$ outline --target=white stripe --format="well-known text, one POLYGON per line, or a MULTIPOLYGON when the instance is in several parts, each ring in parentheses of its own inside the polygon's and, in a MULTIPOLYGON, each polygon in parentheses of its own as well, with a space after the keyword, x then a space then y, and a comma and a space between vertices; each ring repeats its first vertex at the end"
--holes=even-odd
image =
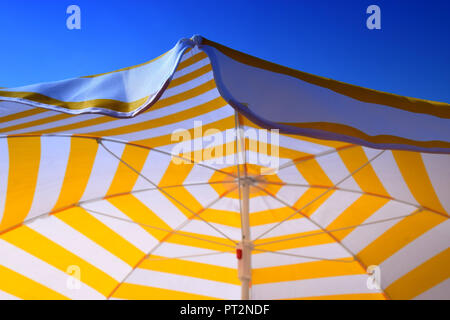
MULTIPOLYGON (((276 197, 283 201, 292 207, 295 207, 296 204, 302 196, 308 189, 307 187, 295 186, 282 186, 278 192, 276 193, 276 197)), ((285 206, 281 202, 277 200, 270 197, 272 199, 266 203, 267 207, 271 209, 279 208, 285 206)), ((291 213, 294 213, 293 209, 291 213)), ((266 192, 261 192, 264 194, 266 192)))
MULTIPOLYGON (((356 201, 361 197, 361 194, 354 193, 337 190, 335 190, 323 204, 311 215, 311 219, 319 223, 322 227, 326 227, 330 224, 344 212, 348 208, 356 201)), ((326 188, 322 191, 325 192, 326 188)))
MULTIPOLYGON (((136 247, 145 253, 149 251, 158 241, 152 236, 142 227, 134 223, 131 223, 93 213, 88 211, 93 216, 136 247)), ((123 213, 106 199, 102 201, 94 202, 82 205, 84 208, 107 214, 122 219, 132 221, 130 217, 123 213)))
POLYGON ((147 112, 145 112, 134 118, 130 119, 119 119, 101 124, 70 130, 70 133, 88 133, 99 131, 117 128, 128 125, 140 123, 146 121, 163 117, 177 113, 197 106, 208 102, 220 96, 217 90, 214 88, 198 96, 177 103, 170 106, 166 108, 162 108, 154 110, 150 108, 147 112))
MULTIPOLYGON (((251 233, 253 237, 258 237, 259 235, 273 227, 276 227, 260 238, 263 239, 267 239, 280 236, 292 235, 315 230, 319 231, 321 230, 312 223, 312 222, 298 214, 287 220, 281 224, 276 223, 272 223, 256 226, 251 227, 251 233)), ((285 214, 278 219, 280 221, 294 213, 294 211, 288 209, 285 214)), ((252 218, 250 215, 250 222, 252 218)))
POLYGON ((182 56, 180 60, 180 63, 202 52, 204 52, 195 47, 188 52, 185 52, 182 56))
POLYGON ((29 224, 28 227, 29 227, 62 247, 77 256, 109 275, 117 281, 121 281, 126 274, 131 270, 131 267, 111 253, 100 246, 91 240, 56 217, 54 215, 43 219, 38 219, 29 224))
POLYGON ((188 258, 183 258, 183 260, 209 264, 219 266, 230 268, 237 268, 237 261, 233 248, 228 248, 234 252, 229 253, 227 252, 223 253, 216 251, 208 249, 195 247, 167 242, 165 242, 153 252, 153 255, 165 257, 169 257, 174 258, 184 256, 204 255, 205 256, 200 256, 188 258), (208 255, 203 254, 209 254, 212 253, 218 253, 220 254, 208 255))
MULTIPOLYGON (((404 218, 360 227, 355 229, 342 240, 342 241, 350 250, 356 254, 358 253, 392 227, 404 219, 408 219, 409 218, 404 218)), ((394 201, 389 201, 362 223, 367 223, 407 215, 417 210, 415 207, 394 201)))
MULTIPOLYGON (((185 184, 198 183, 209 182, 215 172, 214 170, 198 165, 194 165, 186 178, 183 183, 185 184)), ((195 188, 193 191, 194 193, 199 188, 195 188)), ((226 176, 226 180, 230 177, 226 176)))
POLYGON ((52 111, 47 111, 45 112, 44 112, 29 116, 10 121, 0 123, 0 129, 1 129, 17 125, 22 124, 28 123, 33 121, 42 119, 59 114, 59 113, 52 111))
MULTIPOLYGON (((450 226, 450 221, 446 220, 440 224, 419 237, 395 253, 387 259, 380 265, 381 273, 382 285, 386 287, 410 271, 416 268, 444 250, 448 249, 449 244, 450 226)), ((444 266, 441 267, 448 268, 444 266)))
POLYGON ((133 188, 133 190, 137 190, 149 188, 154 188, 154 186, 141 176, 147 177, 146 178, 155 184, 158 185, 160 181, 164 175, 170 163, 171 157, 172 156, 166 155, 156 151, 150 150, 146 160, 143 167, 141 171, 140 170, 141 175, 139 175, 133 188))
POLYGON ((450 279, 448 279, 428 290, 413 298, 413 300, 450 300, 450 279))
POLYGON ((35 126, 28 127, 24 129, 17 130, 8 132, 10 134, 17 134, 31 132, 39 131, 43 131, 54 128, 67 125, 89 120, 94 119, 100 117, 99 115, 87 114, 85 115, 75 115, 63 120, 53 121, 48 123, 35 126))
POLYGON ((281 169, 276 172, 276 175, 285 183, 301 184, 305 185, 309 185, 309 184, 303 177, 298 170, 296 166, 292 165, 289 166, 281 169))
POLYGON ((81 285, 80 289, 69 289, 67 282, 69 275, 44 262, 36 257, 26 252, 19 248, 12 245, 5 241, 0 239, 0 264, 6 267, 55 291, 71 299, 104 299, 105 297, 95 290, 82 282, 83 280, 83 274, 81 274, 81 285))
POLYGON ((166 273, 142 269, 137 269, 127 278, 127 283, 178 291, 218 298, 229 299, 239 299, 241 290, 240 286, 214 281, 166 273))
POLYGON ((368 276, 363 274, 364 275, 357 275, 333 277, 312 279, 263 284, 254 285, 252 288, 252 299, 283 299, 334 295, 369 293, 379 293, 379 291, 368 289, 366 283, 368 276))
MULTIPOLYGON (((308 154, 317 154, 328 151, 334 149, 327 146, 314 143, 304 140, 300 138, 294 138, 283 134, 279 134, 279 145, 282 147, 297 151, 308 154)), ((248 126, 241 126, 246 131, 248 130, 251 131, 259 130, 258 129, 248 126)), ((270 143, 270 133, 268 133, 268 139, 270 143)), ((267 130, 270 131, 272 130, 267 130)))
MULTIPOLYGON (((196 186, 192 186, 184 187, 202 206, 202 207, 206 207, 210 205, 212 202, 218 199, 220 195, 217 192, 211 185, 200 185, 196 186)), ((226 184, 225 187, 235 187, 231 184, 226 184)))
POLYGON ((0 222, 1 222, 3 215, 6 198, 8 182, 9 166, 9 156, 8 143, 8 139, 4 138, 0 138, 0 222))
MULTIPOLYGON (((351 257, 347 251, 342 248, 343 247, 336 243, 331 243, 327 244, 319 245, 276 251, 278 252, 319 258, 330 259, 339 259, 351 257)), ((259 253, 252 255, 252 268, 263 268, 297 264, 319 261, 315 259, 312 259, 296 257, 274 253, 259 253)), ((344 264, 347 262, 339 262, 344 264)), ((264 249, 264 246, 260 247, 264 249)), ((258 251, 253 252, 257 253, 258 251)))
POLYGON ((168 225, 172 228, 175 228, 182 223, 187 220, 187 217, 164 195, 158 190, 153 190, 151 191, 147 191, 134 194, 134 196, 144 204, 148 208, 157 215, 168 225))
POLYGON ((28 214, 27 219, 31 218, 37 215, 50 212, 52 210, 58 199, 64 179, 70 151, 70 138, 64 137, 41 137, 41 155, 37 182, 32 204, 31 208, 28 214))
POLYGON ((358 185, 355 181, 351 175, 349 178, 350 173, 337 152, 321 156, 316 159, 319 164, 324 172, 334 185, 336 184, 346 177, 348 178, 338 186, 341 188, 346 188, 351 190, 362 191, 358 185))
POLYGON ((438 196, 440 202, 447 213, 450 213, 450 199, 449 195, 450 185, 450 155, 427 154, 421 153, 427 172, 437 196, 438 196))
POLYGON ((175 87, 170 88, 165 91, 161 97, 160 100, 162 100, 181 93, 185 92, 189 90, 197 87, 213 79, 214 79, 212 70, 200 76, 189 81, 179 85, 175 87))
MULTIPOLYGON (((391 151, 385 151, 381 156, 371 163, 371 165, 379 179, 385 188, 389 195, 396 199, 402 200, 407 202, 416 204, 417 202, 412 195, 409 189, 404 180, 391 151)), ((374 156, 380 150, 376 150, 365 148, 363 148, 369 158, 374 156)))
POLYGON ((0 300, 21 300, 21 299, 1 290, 0 291, 0 300))
MULTIPOLYGON (((88 183, 81 199, 83 201, 104 197, 106 194, 114 178, 118 166, 120 162, 101 146, 99 146, 98 149, 93 167, 90 175, 88 183)), ((112 151, 116 155, 121 157, 125 146, 124 144, 109 142, 103 142, 108 149, 112 151)), ((130 170, 130 175, 134 175, 137 174, 130 170)))
POLYGON ((210 64, 208 57, 203 59, 195 63, 180 70, 176 71, 172 78, 172 79, 176 79, 186 75, 195 71, 200 68, 210 64))
MULTIPOLYGON (((195 233, 199 235, 204 235, 222 238, 225 238, 221 234, 203 221, 197 219, 192 219, 185 227, 180 230, 186 232, 195 233)), ((222 232, 229 237, 237 242, 241 240, 241 229, 225 225, 218 224, 210 222, 210 225, 214 226, 218 230, 222 232)), ((229 240, 228 244, 233 246, 234 244, 229 240)))
MULTIPOLYGON (((7 101, 1 101, 0 99, 0 118, 14 114, 32 109, 33 109, 33 107, 18 103, 7 101)), ((1 89, 0 90, 8 90, 5 88, 1 89)))
POLYGON ((227 105, 223 107, 198 116, 190 119, 185 120, 175 123, 164 126, 144 130, 115 136, 116 139, 128 141, 134 141, 167 135, 173 134, 175 130, 188 130, 193 128, 196 121, 201 121, 203 126, 210 123, 216 122, 223 119, 234 115, 234 110, 229 106, 227 105))
MULTIPOLYGON (((256 212, 268 210, 268 208, 275 209, 282 208, 286 207, 283 204, 269 196, 258 196, 256 197, 250 198, 250 204, 249 213, 254 213, 256 212), (264 198, 264 200, 261 199, 264 198)), ((239 199, 224 197, 212 206, 210 207, 213 209, 228 211, 240 212, 239 199)))

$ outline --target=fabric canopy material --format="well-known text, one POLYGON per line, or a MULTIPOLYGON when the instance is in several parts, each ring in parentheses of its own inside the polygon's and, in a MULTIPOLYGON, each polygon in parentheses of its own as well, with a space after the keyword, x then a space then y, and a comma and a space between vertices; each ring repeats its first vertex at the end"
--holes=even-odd
POLYGON ((393 95, 322 78, 260 60, 197 36, 179 41, 173 49, 151 62, 103 74, 16 88, 0 88, 0 299, 444 299, 450 299, 450 154, 450 105, 393 95))

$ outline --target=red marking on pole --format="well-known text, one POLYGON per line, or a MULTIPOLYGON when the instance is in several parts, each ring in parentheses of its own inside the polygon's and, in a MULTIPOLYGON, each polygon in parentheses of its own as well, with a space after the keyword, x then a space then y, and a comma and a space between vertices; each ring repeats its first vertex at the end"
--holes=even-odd
POLYGON ((236 249, 236 256, 239 261, 242 257, 242 249, 236 249))

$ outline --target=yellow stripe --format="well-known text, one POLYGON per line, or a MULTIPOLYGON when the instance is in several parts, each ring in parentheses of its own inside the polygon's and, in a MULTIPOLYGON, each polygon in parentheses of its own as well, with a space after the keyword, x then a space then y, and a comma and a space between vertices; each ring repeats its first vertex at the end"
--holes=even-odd
POLYGON ((310 160, 303 161, 297 164, 296 166, 298 170, 308 183, 309 185, 313 185, 326 186, 330 187, 334 185, 332 181, 328 177, 319 164, 316 159, 308 159, 310 160))
MULTIPOLYGON (((334 192, 333 190, 326 192, 326 190, 314 188, 309 188, 306 192, 302 194, 298 201, 297 201, 293 207, 297 210, 307 205, 309 205, 301 211, 305 215, 310 217, 334 192)), ((299 213, 290 219, 300 218, 302 216, 299 213)), ((290 215, 295 211, 293 211, 288 215, 290 215)))
POLYGON ((21 249, 36 257, 63 272, 66 272, 68 267, 74 265, 80 267, 81 273, 81 281, 99 292, 105 296, 107 296, 117 284, 117 281, 108 275, 64 248, 55 243, 33 230, 26 226, 21 226, 0 236, 0 238, 21 249))
POLYGON ((276 282, 291 281, 320 278, 363 274, 364 272, 358 262, 351 262, 321 261, 315 261, 309 262, 288 265, 271 267, 254 269, 252 271, 252 285, 271 283, 276 282))
POLYGON ((198 53, 179 63, 178 68, 177 66, 177 71, 180 70, 181 70, 197 62, 206 58, 207 58, 207 56, 205 52, 202 51, 198 53))
POLYGON ((120 285, 116 292, 112 296, 112 298, 124 299, 137 300, 211 300, 216 299, 207 296, 199 295, 185 292, 177 291, 145 286, 134 284, 125 283, 120 285))
POLYGON ((169 116, 162 117, 128 125, 100 131, 94 131, 89 133, 90 135, 99 136, 111 136, 130 133, 141 131, 164 126, 176 123, 196 117, 201 115, 218 109, 225 106, 226 102, 222 98, 218 97, 218 98, 192 108, 168 115, 169 116))
MULTIPOLYGON (((192 211, 196 212, 200 211, 203 207, 195 197, 183 187, 177 187, 168 189, 170 188, 165 189, 165 193, 162 194, 187 217, 189 218, 194 215, 188 210, 183 207, 180 202, 192 211), (176 199, 177 201, 173 200, 176 199)), ((193 168, 193 164, 184 164, 186 163, 179 164, 171 161, 166 171, 161 179, 159 183, 160 186, 165 186, 182 185, 193 168)))
MULTIPOLYGON (((301 141, 306 141, 311 143, 316 144, 319 146, 324 146, 332 148, 341 148, 353 145, 346 142, 335 141, 329 140, 321 140, 319 139, 302 136, 291 134, 284 134, 280 133, 280 135, 284 136, 301 141)), ((253 128, 262 129, 262 127, 256 124, 249 119, 245 118, 246 117, 241 117, 242 121, 241 120, 241 125, 243 125, 248 126, 253 128)))
POLYGON ((411 112, 429 114, 445 118, 450 118, 450 111, 449 104, 424 100, 401 96, 365 88, 310 74, 272 63, 243 53, 211 41, 207 39, 203 39, 203 45, 209 45, 214 47, 231 58, 254 67, 260 68, 294 77, 312 84, 327 88, 336 92, 364 102, 385 105, 411 112))
MULTIPOLYGON (((275 157, 291 159, 295 159, 309 157, 312 155, 307 153, 298 151, 294 149, 292 149, 277 145, 273 146, 269 143, 265 143, 259 140, 257 140, 246 138, 245 140, 246 146, 246 150, 255 152, 266 155, 275 157), (272 149, 275 152, 272 155, 272 149)), ((270 139, 270 137, 267 138, 270 139)))
MULTIPOLYGON (((292 214, 293 210, 287 207, 281 207, 283 208, 272 209, 261 211, 255 212, 250 214, 250 224, 253 228, 253 226, 258 226, 266 224, 275 223, 282 221, 286 217, 292 214)), ((297 215, 290 219, 305 219, 301 215, 297 215)))
POLYGON ((359 169, 360 170, 352 175, 353 178, 362 190, 366 192, 373 193, 384 196, 389 197, 390 196, 379 179, 369 161, 362 147, 357 147, 338 151, 339 155, 350 173, 354 172, 359 169), (365 166, 362 168, 360 167, 365 166))
MULTIPOLYGON (((29 100, 35 102, 51 105, 73 110, 77 110, 89 108, 98 108, 107 109, 120 112, 129 112, 135 110, 146 102, 149 97, 143 97, 135 101, 127 102, 111 99, 95 99, 76 102, 63 101, 35 92, 14 92, 3 90, 0 91, 0 96, 17 98, 29 100)), ((192 56, 192 59, 187 59, 180 64, 178 69, 182 69, 202 59, 205 54, 203 53, 192 56)), ((112 72, 123 71, 134 67, 131 67, 112 72)), ((100 76, 105 74, 99 74, 101 75, 88 76, 85 78, 100 76)), ((171 101, 175 99, 168 98, 163 100, 171 101)))
POLYGON ((151 255, 149 259, 144 260, 142 264, 138 267, 144 269, 174 274, 190 277, 239 285, 241 284, 238 278, 237 269, 213 265, 204 263, 189 261, 178 259, 169 259, 159 256, 151 255))
POLYGON ((450 142, 436 140, 430 141, 418 141, 392 135, 386 135, 388 134, 372 136, 354 127, 342 124, 326 122, 298 123, 286 123, 282 122, 279 124, 306 129, 311 129, 331 132, 357 138, 375 144, 381 144, 410 145, 422 148, 450 148, 450 142))
POLYGON ((145 254, 121 236, 112 230, 90 214, 81 208, 78 207, 65 210, 56 214, 56 217, 84 235, 94 242, 131 266, 134 266, 145 254))
POLYGON ((386 292, 392 297, 396 299, 411 299, 415 297, 437 285, 446 280, 450 277, 450 249, 446 249, 410 272, 398 279, 386 288, 386 292))
POLYGON ((13 138, 8 138, 9 162, 9 170, 8 181, 5 204, 3 215, 0 225, 0 232, 23 222, 27 216, 32 204, 38 176, 40 159, 41 147, 40 137, 32 137, 27 139, 13 138))
POLYGON ((78 203, 81 198, 87 185, 95 159, 98 147, 98 143, 92 139, 87 139, 72 137, 68 162, 64 179, 60 194, 57 202, 53 209, 56 210, 78 203))
MULTIPOLYGON (((234 249, 228 246, 235 246, 230 240, 225 238, 218 233, 216 234, 219 236, 211 236, 203 234, 194 233, 190 232, 181 231, 177 234, 173 234, 164 241, 170 243, 177 244, 185 246, 189 246, 197 248, 206 249, 223 252, 227 252, 234 249), (197 237, 193 238, 184 236, 182 234, 190 236, 197 237), (197 238, 201 238, 204 240, 197 239, 197 238), (213 242, 209 241, 215 241, 213 242)), ((209 228, 209 227, 205 225, 205 228, 209 228)))
POLYGON ((0 123, 4 123, 15 120, 31 116, 48 111, 45 109, 35 108, 24 111, 11 114, 6 116, 0 117, 0 123))
POLYGON ((206 82, 189 90, 180 93, 163 99, 158 100, 148 111, 159 109, 165 107, 187 100, 195 97, 212 89, 216 88, 214 80, 210 80, 206 82))
POLYGON ((39 93, 33 92, 20 92, 16 91, 12 92, 6 91, 0 91, 0 96, 18 98, 49 105, 57 106, 68 109, 77 110, 89 108, 99 108, 122 112, 128 112, 132 111, 136 109, 142 105, 148 100, 148 96, 131 102, 125 102, 112 99, 95 99, 83 101, 75 102, 71 102, 63 101, 49 97, 39 93))
POLYGON ((213 70, 210 64, 208 64, 192 72, 175 79, 172 80, 168 88, 172 88, 187 82, 203 75, 213 70))
POLYGON ((70 131, 82 128, 96 125, 114 121, 120 121, 116 118, 104 116, 100 116, 95 118, 61 126, 49 128, 31 132, 29 133, 55 133, 59 132, 70 131))
MULTIPOLYGON (((213 223, 221 224, 227 226, 238 228, 242 227, 241 226, 240 218, 240 214, 237 212, 209 208, 202 212, 201 217, 207 221, 213 223)), ((200 220, 197 218, 193 218, 198 220, 200 220)))
MULTIPOLYGON (((172 228, 167 224, 157 215, 140 201, 133 195, 130 194, 128 195, 113 197, 109 198, 108 201, 126 215, 133 221, 143 224, 145 224, 167 230, 172 230, 172 228)), ((162 240, 166 235, 167 237, 168 232, 142 226, 148 233, 158 240, 162 240)), ((156 190, 151 192, 157 192, 156 190)))
MULTIPOLYGON (((318 233, 322 230, 314 230, 295 234, 291 234, 283 236, 270 237, 253 241, 254 244, 260 246, 258 247, 265 250, 276 251, 303 247, 314 246, 325 244, 333 243, 335 242, 328 234, 324 233, 318 233), (271 244, 263 244, 271 241, 277 241, 280 240, 284 240, 271 244), (292 240, 286 240, 294 237, 300 237, 292 240), (303 238, 302 236, 308 236, 303 238)), ((254 251, 254 254, 261 252, 254 251)))
POLYGON ((0 133, 9 132, 11 132, 17 130, 24 129, 32 127, 49 123, 57 121, 66 119, 70 117, 72 117, 72 115, 64 114, 55 114, 57 115, 52 115, 44 118, 32 121, 3 128, 0 129, 0 133))
MULTIPOLYGON (((135 142, 142 145, 155 148, 162 146, 168 145, 174 143, 173 139, 172 134, 169 134, 161 136, 135 141, 135 142)), ((216 129, 220 131, 224 131, 224 130, 232 128, 234 125, 234 115, 208 124, 204 124, 202 127, 204 132, 210 129, 216 129)), ((190 137, 194 137, 194 128, 185 130, 190 133, 190 137)))
MULTIPOLYGON (((368 218, 390 201, 389 199, 381 198, 368 195, 363 195, 355 201, 346 209, 331 223, 327 227, 328 230, 338 229, 341 228, 361 224, 368 218)), ((347 229, 337 232, 333 232, 333 235, 340 241, 355 229, 347 229)))
MULTIPOLYGON (((69 131, 79 129, 115 121, 120 121, 121 119, 105 116, 102 116, 82 121, 75 123, 52 128, 45 129, 34 132, 36 133, 51 133, 69 131)), ((106 136, 125 133, 126 131, 133 132, 147 129, 153 126, 160 126, 164 118, 160 118, 145 122, 142 124, 134 124, 117 128, 106 130, 89 132, 89 135, 98 136, 106 136)), ((200 90, 187 90, 188 94, 184 95, 184 92, 180 94, 171 97, 173 102, 176 103, 184 101, 185 97, 190 98, 203 93, 211 89, 211 85, 210 84, 200 88, 200 90)), ((165 101, 165 98, 157 102, 154 106, 143 112, 149 112, 160 107, 165 107, 171 105, 167 101, 162 103, 160 101, 165 101)), ((165 121, 169 123, 180 113, 173 115, 169 115, 165 121)), ((202 105, 198 108, 200 109, 206 107, 202 105)), ((222 101, 224 106, 226 102, 222 101)))
MULTIPOLYGON (((152 211, 140 201, 132 195, 123 195, 125 196, 112 197, 107 200, 111 203, 134 221, 143 224, 167 230, 172 230, 172 228, 161 219, 165 216, 163 215, 159 216, 152 211)), ((226 246, 197 239, 181 235, 155 229, 150 227, 142 226, 147 232, 158 240, 181 245, 214 250, 222 252, 231 250, 226 246)), ((228 239, 183 231, 178 231, 181 233, 186 235, 221 243, 228 245, 232 244, 228 239)), ((205 228, 209 228, 206 224, 205 228)))
POLYGON ((64 300, 68 299, 68 298, 37 282, 22 275, 0 265, 0 289, 18 298, 28 300, 64 300))
POLYGON ((402 175, 412 194, 419 204, 423 206, 442 213, 446 212, 435 192, 431 181, 426 170, 421 154, 416 152, 398 151, 391 151, 396 161, 402 175))
POLYGON ((388 230, 361 251, 358 255, 365 265, 378 265, 391 256, 396 252, 420 236, 447 219, 447 218, 428 211, 423 211, 403 219, 388 230))
MULTIPOLYGON (((113 180, 107 193, 108 195, 117 194, 125 192, 128 192, 132 190, 139 176, 136 172, 132 171, 128 166, 121 162, 119 164, 113 180)), ((126 163, 139 172, 141 172, 146 160, 150 150, 130 145, 126 145, 123 152, 121 159, 126 163)))

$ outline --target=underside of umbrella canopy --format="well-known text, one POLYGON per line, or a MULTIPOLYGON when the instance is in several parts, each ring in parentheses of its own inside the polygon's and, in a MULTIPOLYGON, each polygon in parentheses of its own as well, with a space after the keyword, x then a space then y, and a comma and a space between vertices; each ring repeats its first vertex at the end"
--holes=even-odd
POLYGON ((148 63, 103 74, 16 88, 3 88, 0 92, 0 298, 45 299, 406 299, 450 298, 450 216, 450 105, 404 97, 345 84, 269 63, 197 36, 179 41, 173 49, 148 63))

